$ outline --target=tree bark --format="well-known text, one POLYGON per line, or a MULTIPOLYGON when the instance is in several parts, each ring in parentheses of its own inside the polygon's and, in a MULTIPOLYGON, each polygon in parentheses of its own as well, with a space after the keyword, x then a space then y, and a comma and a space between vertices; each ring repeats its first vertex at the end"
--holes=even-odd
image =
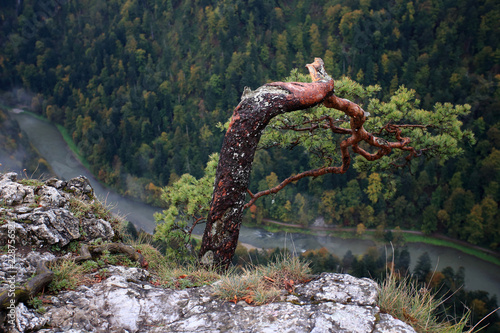
POLYGON ((435 126, 430 124, 425 125, 411 124, 393 124, 389 122, 376 133, 370 133, 364 127, 368 114, 359 105, 348 100, 335 96, 333 81, 324 70, 322 59, 316 58, 314 64, 307 64, 313 83, 278 82, 265 85, 252 92, 246 88, 241 101, 235 110, 220 153, 212 200, 202 241, 200 255, 201 263, 223 269, 227 269, 235 252, 244 208, 249 207, 261 196, 276 193, 290 183, 305 177, 316 177, 330 173, 343 174, 348 170, 351 160, 349 149, 369 161, 374 161, 388 155, 395 149, 406 152, 403 163, 390 162, 395 167, 404 167, 413 159, 432 149, 428 147, 416 149, 410 146, 410 138, 403 135, 402 128, 417 128, 423 130, 435 126), (263 131, 273 117, 289 112, 309 108, 321 103, 328 108, 333 108, 343 112, 349 119, 349 128, 335 126, 339 122, 326 114, 314 123, 306 122, 299 126, 282 125, 281 130, 304 131, 312 132, 317 129, 330 129, 333 133, 347 136, 340 142, 341 166, 326 165, 318 169, 305 171, 286 179, 275 187, 253 194, 248 189, 251 169, 256 149, 263 131), (389 141, 377 136, 386 133, 393 141, 389 141), (247 191, 252 198, 245 205, 245 198, 247 191), (360 145, 372 147, 375 152, 369 152, 360 145))
POLYGON ((334 82, 326 73, 323 68, 323 61, 317 57, 314 63, 307 65, 314 82, 310 83, 285 82, 278 82, 267 84, 253 91, 245 90, 241 101, 234 111, 231 123, 224 139, 219 158, 214 187, 213 195, 201 246, 200 257, 203 264, 215 266, 226 270, 230 264, 237 245, 252 165, 257 146, 263 131, 271 119, 283 113, 309 108, 323 102, 334 93, 334 82))

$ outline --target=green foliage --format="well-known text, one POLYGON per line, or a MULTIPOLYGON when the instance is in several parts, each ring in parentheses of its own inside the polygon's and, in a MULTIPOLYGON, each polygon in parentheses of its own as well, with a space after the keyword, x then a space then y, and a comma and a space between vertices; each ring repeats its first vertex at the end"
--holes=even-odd
POLYGON ((155 218, 157 225, 154 235, 154 240, 161 240, 170 244, 174 243, 178 244, 177 249, 181 254, 186 254, 187 249, 186 246, 191 236, 189 232, 189 227, 194 221, 198 222, 206 217, 212 193, 218 159, 218 154, 212 154, 208 163, 205 169, 205 174, 202 178, 198 179, 189 174, 185 174, 177 181, 163 190, 162 198, 169 207, 161 213, 156 214, 155 218))
MULTIPOLYGON (((437 157, 441 163, 450 158, 460 155, 463 151, 460 145, 466 140, 471 144, 475 142, 471 131, 462 129, 462 123, 460 119, 470 113, 471 105, 453 105, 449 103, 436 103, 433 111, 418 109, 420 101, 415 98, 416 92, 401 86, 390 98, 389 102, 382 102, 377 99, 371 99, 366 108, 370 115, 365 127, 368 131, 375 133, 388 124, 397 124, 420 125, 425 127, 406 127, 402 132, 402 136, 411 138, 410 145, 418 151, 422 151, 427 158, 437 157)), ((392 154, 383 158, 380 163, 371 163, 366 161, 360 156, 356 157, 355 167, 360 170, 388 169, 391 163, 401 164, 407 154, 404 150, 393 150, 392 154)), ((392 137, 388 136, 386 141, 391 141, 392 137)))
POLYGON ((337 272, 340 263, 340 259, 336 256, 329 253, 327 249, 323 247, 323 248, 316 250, 308 250, 300 255, 305 261, 309 263, 312 273, 317 274, 324 272, 337 272))
POLYGON ((92 260, 86 260, 81 264, 83 272, 86 273, 96 272, 99 267, 99 265, 96 261, 92 260))
MULTIPOLYGON (((269 147, 275 147, 292 148, 297 146, 308 152, 311 160, 308 164, 313 167, 318 167, 328 165, 334 165, 340 162, 339 144, 343 136, 333 133, 329 130, 323 129, 319 129, 314 131, 286 131, 281 128, 285 127, 294 128, 303 128, 308 126, 303 124, 317 124, 322 123, 321 117, 330 116, 338 122, 337 126, 345 128, 349 128, 349 121, 343 112, 322 106, 318 106, 307 110, 304 110, 283 114, 277 117, 273 118, 265 130, 259 144, 262 148, 269 147)), ((367 99, 381 89, 377 86, 372 86, 364 87, 348 78, 344 77, 340 80, 335 80, 335 87, 336 95, 344 98, 353 99, 367 99)), ((310 82, 310 77, 299 73, 295 68, 289 77, 283 81, 310 82)))
POLYGON ((41 314, 43 314, 46 312, 46 308, 44 307, 43 306, 43 299, 39 297, 35 297, 28 300, 28 305, 35 309, 35 311, 41 314))
POLYGON ((49 267, 54 273, 54 277, 49 285, 49 289, 54 292, 57 292, 63 290, 71 290, 77 287, 80 283, 82 278, 83 270, 82 266, 78 265, 74 261, 70 260, 65 260, 50 264, 49 267))

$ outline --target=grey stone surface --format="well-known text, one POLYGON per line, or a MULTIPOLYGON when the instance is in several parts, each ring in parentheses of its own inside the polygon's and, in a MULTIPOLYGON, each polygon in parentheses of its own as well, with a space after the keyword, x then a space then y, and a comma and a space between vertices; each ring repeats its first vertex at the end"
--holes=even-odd
POLYGON ((37 252, 29 252, 26 256, 22 258, 20 257, 16 258, 15 263, 12 267, 11 264, 9 255, 0 255, 0 281, 3 281, 0 284, 0 289, 9 287, 6 282, 8 277, 11 277, 13 271, 15 274, 15 281, 19 284, 23 284, 35 274, 38 262, 42 260, 51 261, 56 257, 52 254, 48 253, 41 254, 37 252))
POLYGON ((347 274, 334 274, 322 273, 320 278, 311 282, 305 286, 297 288, 297 293, 302 295, 302 299, 313 301, 328 301, 346 304, 354 303, 360 305, 375 306, 378 298, 378 284, 372 280, 364 278, 362 279, 356 278, 347 274))
POLYGON ((75 217, 71 211, 69 205, 70 199, 76 198, 90 204, 94 199, 94 192, 87 178, 81 176, 70 180, 66 182, 55 179, 50 179, 41 185, 24 185, 18 182, 17 174, 13 173, 0 174, 0 212, 7 223, 0 225, 0 242, 5 242, 8 237, 8 229, 11 228, 16 236, 17 246, 33 246, 37 248, 45 246, 57 245, 61 247, 66 245, 73 240, 82 240, 86 237, 90 239, 101 238, 105 240, 112 239, 115 235, 111 224, 107 221, 91 216, 81 216, 75 217))
POLYGON ((23 303, 19 303, 16 307, 15 313, 16 311, 16 320, 15 318, 16 325, 15 329, 20 332, 35 331, 40 329, 48 322, 47 318, 38 315, 32 311, 30 311, 23 303))
POLYGON ((374 333, 412 333, 416 331, 409 325, 398 319, 396 319, 391 316, 387 314, 380 314, 380 320, 375 327, 374 333))
POLYGON ((47 312, 43 315, 33 312, 24 314, 25 318, 33 318, 32 322, 36 323, 47 322, 52 328, 38 331, 47 333, 64 332, 268 332, 379 332, 415 332, 409 325, 382 313, 373 301, 378 290, 377 286, 364 279, 358 279, 348 275, 324 273, 318 279, 297 288, 297 294, 286 297, 283 301, 260 306, 251 306, 242 302, 235 304, 222 301, 213 296, 213 288, 209 286, 180 290, 164 289, 153 286, 148 282, 149 274, 141 268, 111 267, 109 271, 110 277, 102 282, 88 286, 81 286, 74 291, 65 291, 52 298, 52 304, 47 306, 47 312), (346 280, 348 292, 342 294, 337 291, 346 280), (321 298, 306 301, 307 297, 320 293, 321 298), (335 282, 335 288, 330 288, 331 282, 335 282))
MULTIPOLYGON (((108 266, 108 279, 99 282, 79 286, 76 290, 60 292, 57 296, 51 296, 51 304, 44 304, 46 312, 41 314, 19 302, 16 308, 16 325, 7 327, 12 332, 42 332, 46 333, 67 332, 77 333, 88 332, 282 332, 315 332, 364 333, 415 332, 410 326, 381 312, 377 305, 379 287, 373 280, 360 279, 344 274, 323 273, 314 280, 302 285, 298 285, 294 293, 283 297, 280 301, 260 306, 251 306, 243 302, 235 304, 217 299, 212 286, 178 290, 160 288, 151 284, 149 271, 142 269, 117 266, 108 266)), ((29 186, 18 183, 16 173, 0 174, 0 212, 16 236, 16 242, 29 246, 30 251, 17 255, 15 263, 15 281, 22 285, 35 273, 37 265, 41 260, 54 260, 54 254, 36 252, 50 244, 63 246, 74 240, 83 240, 84 234, 91 238, 112 239, 114 232, 109 222, 92 216, 73 216, 68 206, 72 195, 89 202, 94 199, 93 190, 85 177, 79 177, 66 182, 52 179, 39 186, 29 186)), ((4 281, 12 275, 8 255, 1 255, 0 260, 0 279, 4 281)), ((0 242, 8 238, 8 225, 0 225, 0 242)), ((2 282, 0 289, 8 289, 8 284, 2 282)), ((0 331, 6 328, 0 321, 0 331)))

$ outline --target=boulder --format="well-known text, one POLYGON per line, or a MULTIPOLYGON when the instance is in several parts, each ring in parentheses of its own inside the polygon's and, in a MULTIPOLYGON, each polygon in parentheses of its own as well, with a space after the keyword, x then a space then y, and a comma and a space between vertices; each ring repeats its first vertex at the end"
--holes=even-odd
POLYGON ((40 182, 32 182, 36 185, 26 185, 18 181, 16 172, 15 173, 0 174, 0 216, 2 220, 0 227, 0 242, 5 242, 8 238, 8 229, 15 234, 16 245, 39 247, 56 245, 62 247, 68 244, 73 240, 94 239, 111 240, 115 235, 114 230, 109 222, 91 215, 79 214, 77 218, 73 213, 70 206, 71 200, 78 200, 90 205, 95 198, 93 190, 87 178, 83 176, 76 177, 66 182, 53 178, 48 180, 44 183, 40 182))

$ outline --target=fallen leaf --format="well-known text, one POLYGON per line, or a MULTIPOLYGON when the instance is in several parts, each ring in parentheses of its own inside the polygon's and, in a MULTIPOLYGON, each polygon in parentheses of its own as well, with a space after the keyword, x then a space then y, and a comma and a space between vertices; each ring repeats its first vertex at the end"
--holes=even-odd
POLYGON ((251 296, 247 296, 242 299, 248 304, 252 304, 253 303, 253 299, 251 296))
POLYGON ((285 280, 284 285, 285 285, 285 289, 289 292, 292 293, 294 290, 294 281, 292 280, 285 280))

